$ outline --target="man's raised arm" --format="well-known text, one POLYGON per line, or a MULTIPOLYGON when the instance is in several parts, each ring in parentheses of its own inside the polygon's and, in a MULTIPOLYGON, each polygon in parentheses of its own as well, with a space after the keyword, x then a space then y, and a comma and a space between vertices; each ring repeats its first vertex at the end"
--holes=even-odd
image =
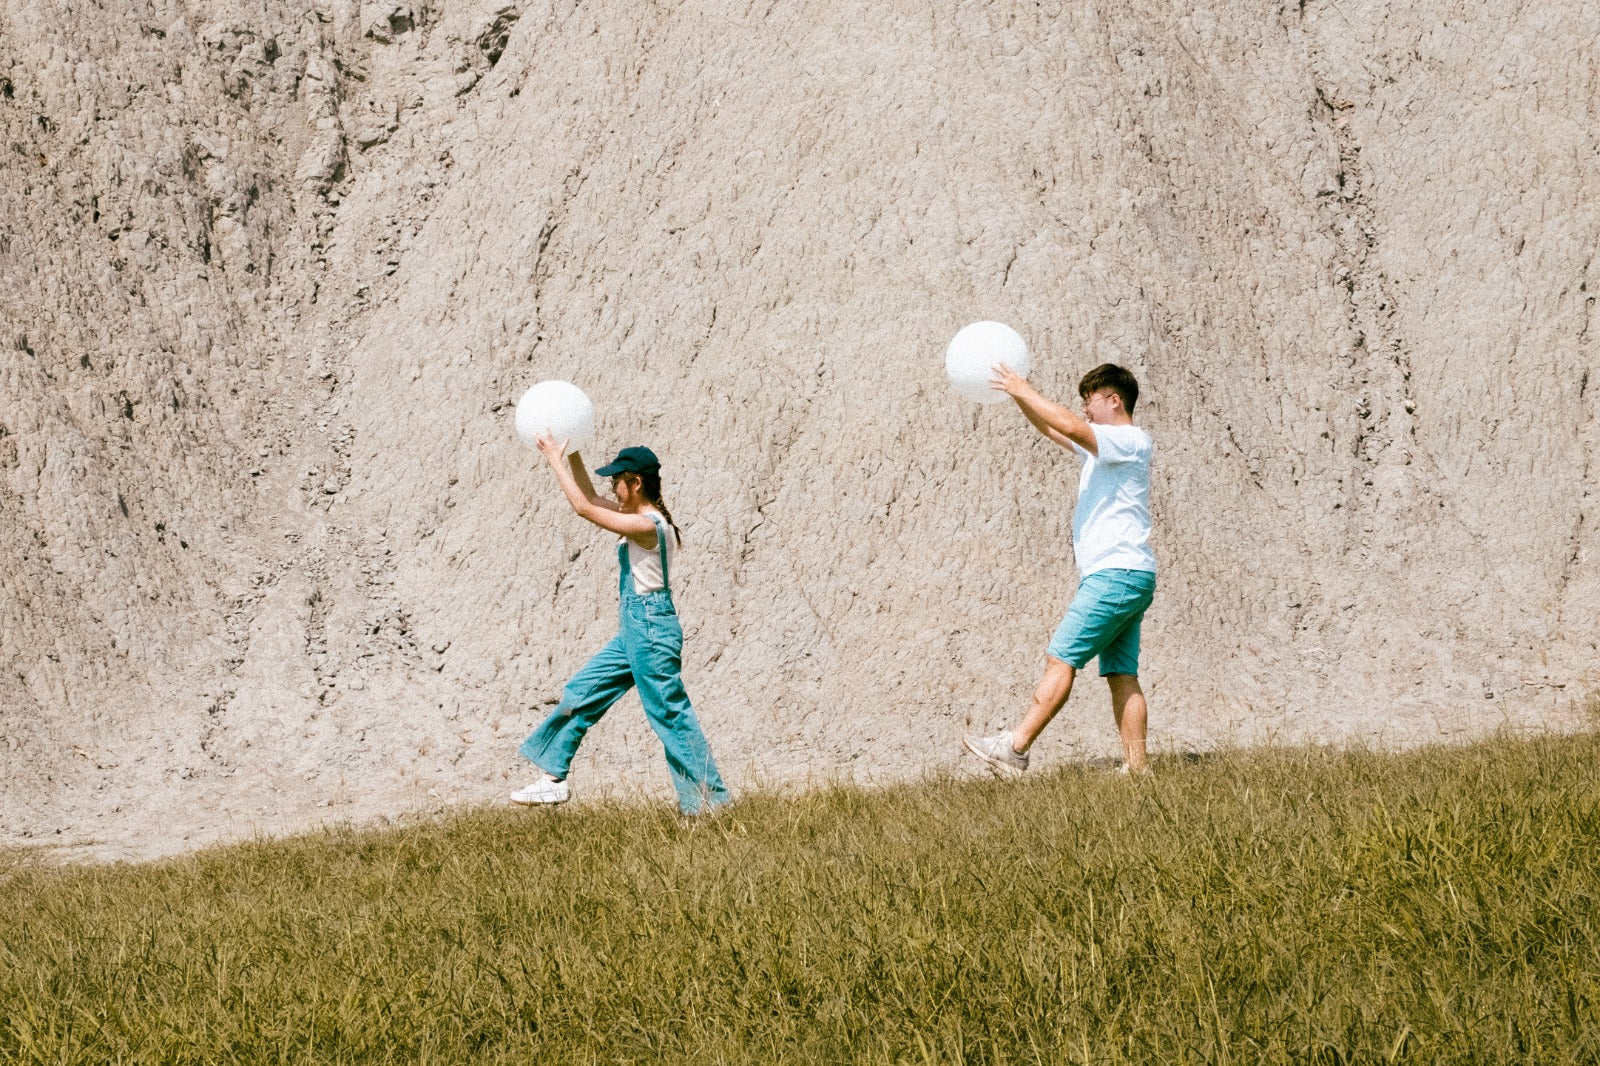
POLYGON ((1098 444, 1090 423, 1068 408, 1044 397, 1023 377, 1004 364, 997 364, 993 369, 992 387, 1009 395, 1031 424, 1042 434, 1063 447, 1077 446, 1094 455, 1098 455, 1098 444))

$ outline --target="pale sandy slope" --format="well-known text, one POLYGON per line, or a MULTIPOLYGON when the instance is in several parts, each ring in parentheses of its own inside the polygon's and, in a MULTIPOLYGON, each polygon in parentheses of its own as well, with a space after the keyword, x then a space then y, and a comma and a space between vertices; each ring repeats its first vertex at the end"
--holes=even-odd
MULTIPOLYGON (((541 377, 577 380, 600 406, 599 450, 645 441, 664 456, 670 503, 690 539, 679 570, 689 683, 717 752, 738 787, 903 778, 953 767, 963 724, 998 725, 1020 706, 1074 582, 1068 524, 1076 467, 1006 410, 964 406, 942 381, 942 345, 970 319, 1006 319, 1034 345, 1037 384, 1065 398, 1090 364, 1123 361, 1147 384, 1139 415, 1155 436, 1161 589, 1145 635, 1156 744, 1170 750, 1276 738, 1406 744, 1530 725, 1571 726, 1600 679, 1595 303, 1600 235, 1600 9, 1585 3, 1216 3, 471 4, 55 3, 0 3, 0 833, 95 855, 153 855, 210 840, 498 796, 522 774, 513 748, 613 624, 613 549, 564 510, 547 475, 510 434, 510 403, 541 377)), ((580 792, 665 794, 660 753, 631 698, 594 733, 577 770, 580 792)), ((1039 748, 1044 765, 1111 751, 1103 694, 1092 677, 1039 748)))

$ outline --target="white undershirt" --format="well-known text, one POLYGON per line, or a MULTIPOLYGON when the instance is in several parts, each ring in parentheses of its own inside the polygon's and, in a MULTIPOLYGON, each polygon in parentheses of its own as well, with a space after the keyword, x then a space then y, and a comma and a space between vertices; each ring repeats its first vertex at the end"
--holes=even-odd
MULTIPOLYGON (((667 588, 663 573, 661 556, 658 548, 645 549, 629 537, 621 537, 626 543, 635 594, 643 595, 667 588)), ((667 531, 666 542, 669 565, 674 557, 676 549, 671 527, 663 521, 662 525, 667 531)))

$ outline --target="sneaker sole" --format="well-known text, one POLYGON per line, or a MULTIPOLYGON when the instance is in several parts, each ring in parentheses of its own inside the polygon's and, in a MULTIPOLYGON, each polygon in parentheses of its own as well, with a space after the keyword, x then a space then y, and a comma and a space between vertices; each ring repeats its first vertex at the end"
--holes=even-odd
POLYGON ((514 805, 529 806, 558 805, 568 801, 570 797, 559 799, 541 799, 519 798, 513 795, 508 798, 514 805))
POLYGON ((996 758, 976 748, 967 738, 963 737, 963 746, 968 752, 977 757, 994 771, 1009 776, 1020 776, 1024 770, 996 758))

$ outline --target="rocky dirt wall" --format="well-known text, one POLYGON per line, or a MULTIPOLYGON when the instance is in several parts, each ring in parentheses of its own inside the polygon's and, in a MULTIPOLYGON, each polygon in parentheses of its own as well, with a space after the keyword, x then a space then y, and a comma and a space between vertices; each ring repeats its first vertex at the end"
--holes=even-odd
MULTIPOLYGON (((585 387, 601 412, 596 452, 647 441, 664 457, 668 499, 689 540, 678 571, 688 681, 718 755, 738 786, 902 778, 955 765, 959 731, 1015 716, 1074 583, 1069 518, 1077 467, 1007 409, 966 406, 943 383, 942 346, 968 320, 1009 320, 1033 345, 1036 383, 1064 399, 1094 362, 1126 362, 1146 386, 1137 414, 1157 439, 1158 598, 1145 631, 1156 745, 1181 750, 1267 738, 1408 743, 1532 724, 1569 725, 1600 678, 1593 311, 1599 219, 1594 11, 1581 4, 1243 4, 649 5, 600 3, 75 6, 13 3, 0 11, 0 347, 0 534, 9 574, 0 597, 2 829, 110 854, 148 854, 226 836, 496 796, 520 774, 513 748, 613 625, 614 551, 567 512, 547 471, 511 436, 511 404, 532 381, 563 376, 585 387)), ((631 699, 595 731, 577 770, 580 793, 664 793, 659 751, 631 699)), ((1039 749, 1045 763, 1112 751, 1102 687, 1090 676, 1039 749)))

